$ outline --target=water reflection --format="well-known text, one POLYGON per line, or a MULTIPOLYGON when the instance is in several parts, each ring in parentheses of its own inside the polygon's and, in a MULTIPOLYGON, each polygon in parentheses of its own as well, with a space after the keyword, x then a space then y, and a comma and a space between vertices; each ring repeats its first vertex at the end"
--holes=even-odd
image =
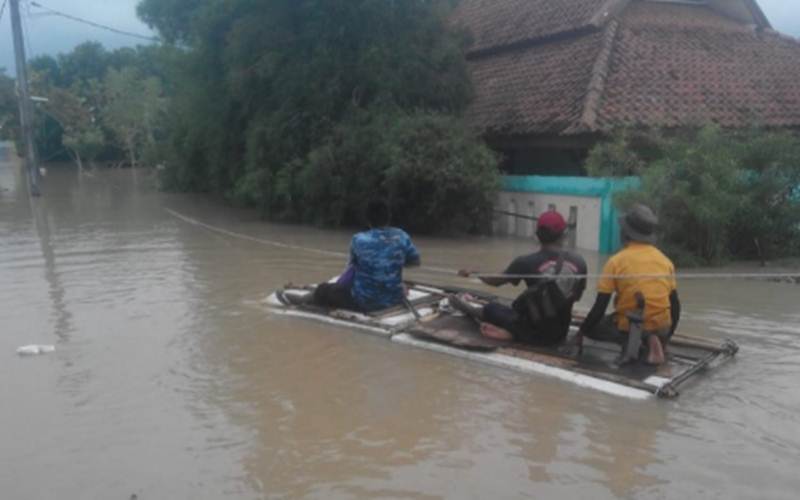
POLYGON ((48 285, 48 291, 55 320, 54 334, 61 340, 66 340, 71 329, 71 314, 64 303, 65 291, 56 267, 56 256, 51 239, 50 222, 48 218, 48 198, 31 199, 30 204, 35 230, 38 237, 44 264, 44 275, 48 285))

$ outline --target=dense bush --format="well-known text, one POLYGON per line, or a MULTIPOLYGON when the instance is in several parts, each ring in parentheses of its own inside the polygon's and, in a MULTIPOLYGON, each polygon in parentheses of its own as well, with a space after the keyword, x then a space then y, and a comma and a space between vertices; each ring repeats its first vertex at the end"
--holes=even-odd
POLYGON ((640 149, 634 146, 634 140, 635 134, 631 131, 623 129, 605 141, 598 143, 590 150, 585 163, 587 174, 594 177, 624 177, 641 175, 646 165, 642 157, 640 149))
POLYGON ((708 126, 697 130, 647 135, 646 140, 638 139, 648 147, 643 154, 635 147, 618 147, 621 142, 632 143, 629 135, 598 146, 590 156, 587 171, 614 175, 613 165, 637 165, 643 183, 641 191, 623 194, 618 201, 624 205, 635 200, 650 204, 660 214, 662 242, 667 250, 684 263, 716 263, 731 258, 771 258, 796 254, 800 242, 800 138, 788 132, 775 132, 759 130, 744 131, 726 131, 714 126, 708 126), (611 170, 604 169, 601 161, 613 166, 611 170))
POLYGON ((495 155, 478 141, 457 119, 436 114, 418 112, 407 115, 385 111, 380 113, 367 113, 360 119, 342 126, 324 143, 309 154, 308 160, 297 167, 298 179, 294 182, 286 182, 292 174, 284 174, 277 185, 282 187, 285 193, 293 193, 296 208, 303 211, 304 219, 333 225, 358 224, 370 195, 382 195, 388 199, 394 215, 394 222, 413 231, 428 232, 466 231, 487 228, 494 196, 500 184, 495 155))
POLYGON ((391 199, 398 222, 411 229, 469 228, 496 189, 496 160, 477 138, 467 132, 459 117, 472 95, 463 52, 464 37, 447 29, 448 0, 406 0, 399 2, 368 0, 287 0, 204 2, 193 0, 143 0, 139 14, 168 40, 180 42, 185 51, 174 79, 176 88, 162 152, 167 168, 163 179, 168 189, 214 191, 239 202, 255 204, 269 217, 337 226, 357 224, 362 207, 368 197, 383 194, 391 199))

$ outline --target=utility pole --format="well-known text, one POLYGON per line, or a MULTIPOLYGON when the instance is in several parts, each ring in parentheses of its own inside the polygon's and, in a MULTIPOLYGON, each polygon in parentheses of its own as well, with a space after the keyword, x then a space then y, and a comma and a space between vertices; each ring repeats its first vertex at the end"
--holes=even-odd
POLYGON ((32 196, 40 196, 39 182, 40 177, 34 140, 32 123, 33 117, 30 96, 27 67, 19 6, 19 0, 9 0, 13 40, 16 62, 17 84, 19 103, 21 133, 25 146, 25 162, 29 187, 29 191, 32 196))

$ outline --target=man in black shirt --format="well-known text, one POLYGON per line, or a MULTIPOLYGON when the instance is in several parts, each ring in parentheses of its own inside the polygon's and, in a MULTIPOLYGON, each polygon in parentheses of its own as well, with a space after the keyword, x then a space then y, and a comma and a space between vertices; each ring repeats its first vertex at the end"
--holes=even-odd
MULTIPOLYGON (((587 264, 581 256, 562 248, 567 226, 563 216, 553 209, 541 215, 538 220, 537 236, 542 246, 538 252, 515 259, 500 277, 480 278, 486 284, 497 287, 507 284, 517 285, 524 280, 528 289, 517 299, 512 307, 492 302, 481 308, 470 305, 462 297, 450 297, 453 306, 482 322, 481 331, 485 336, 499 340, 509 340, 538 345, 554 345, 563 342, 567 335, 571 324, 573 306, 581 297, 586 287, 587 264), (550 274, 552 278, 539 277, 550 274)), ((469 272, 461 270, 460 275, 469 276, 469 272)))

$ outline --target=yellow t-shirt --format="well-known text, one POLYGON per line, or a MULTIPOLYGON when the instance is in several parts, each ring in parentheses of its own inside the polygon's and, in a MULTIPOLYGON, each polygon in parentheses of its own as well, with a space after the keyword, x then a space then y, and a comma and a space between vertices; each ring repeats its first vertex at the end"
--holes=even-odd
POLYGON ((671 327, 670 295, 676 288, 675 269, 673 263, 653 245, 640 243, 629 243, 625 248, 609 259, 603 270, 603 276, 618 276, 657 275, 661 277, 623 278, 603 277, 597 284, 598 293, 617 294, 614 301, 617 327, 623 331, 629 331, 629 321, 625 314, 636 309, 635 293, 640 292, 644 295, 646 303, 644 329, 649 332, 671 327))

